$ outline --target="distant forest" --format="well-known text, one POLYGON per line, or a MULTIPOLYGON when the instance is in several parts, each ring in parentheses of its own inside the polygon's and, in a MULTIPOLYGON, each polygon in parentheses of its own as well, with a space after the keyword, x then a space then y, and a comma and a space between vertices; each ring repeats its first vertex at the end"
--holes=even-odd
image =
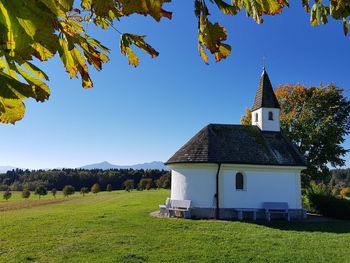
MULTIPOLYGON (((64 169, 60 170, 56 169, 52 170, 25 170, 17 169, 0 174, 0 191, 3 191, 7 189, 14 191, 21 191, 25 185, 32 191, 39 185, 43 185, 49 190, 54 188, 60 191, 66 185, 71 185, 77 190, 86 187, 90 188, 93 184, 98 183, 103 191, 105 190, 108 184, 111 184, 113 190, 120 190, 125 189, 124 183, 128 180, 134 180, 134 188, 137 188, 143 178, 151 182, 152 188, 170 188, 171 180, 170 171, 151 169, 147 170, 121 169, 114 169, 106 170, 96 169, 92 170, 80 169, 64 169)), ((329 183, 334 187, 339 189, 347 187, 350 187, 350 168, 345 169, 335 169, 331 170, 331 177, 329 183)))
POLYGON ((26 170, 17 169, 0 174, 0 192, 9 189, 13 191, 21 191, 24 187, 28 187, 31 191, 35 190, 38 185, 44 185, 49 190, 54 188, 57 190, 62 190, 67 185, 72 185, 77 190, 86 187, 90 188, 93 184, 98 183, 102 191, 106 190, 107 185, 111 184, 113 190, 118 190, 125 189, 124 183, 128 180, 133 180, 133 188, 137 188, 143 178, 152 183, 151 184, 151 188, 170 188, 170 171, 149 169, 151 170, 116 169, 106 170, 96 169, 92 170, 78 169, 64 169, 60 170, 56 169, 52 170, 26 170))

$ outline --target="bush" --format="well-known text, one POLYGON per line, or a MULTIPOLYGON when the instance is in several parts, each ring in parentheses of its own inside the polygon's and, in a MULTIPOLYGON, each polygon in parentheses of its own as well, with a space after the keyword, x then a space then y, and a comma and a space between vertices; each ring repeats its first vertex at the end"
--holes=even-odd
POLYGON ((331 217, 339 219, 350 219, 350 201, 345 199, 340 199, 336 197, 317 194, 313 194, 308 196, 309 201, 312 208, 319 213, 325 216, 331 217))
POLYGON ((84 195, 83 196, 88 193, 89 193, 89 191, 88 187, 82 187, 80 190, 80 194, 84 195))
POLYGON ((3 194, 3 198, 6 200, 10 199, 12 195, 12 194, 8 188, 3 194))
POLYGON ((305 191, 306 196, 313 195, 331 196, 332 196, 332 191, 330 187, 322 183, 317 184, 316 182, 312 181, 309 186, 305 191))
POLYGON ((39 196, 39 200, 41 196, 47 195, 47 190, 45 186, 46 185, 40 184, 42 185, 38 185, 35 189, 35 195, 38 195, 39 196))
POLYGON ((112 190, 112 185, 110 184, 108 184, 106 188, 106 191, 111 192, 112 190))
POLYGON ((95 194, 99 193, 100 191, 100 187, 98 183, 95 183, 91 188, 91 192, 95 194))
POLYGON ((31 193, 28 187, 24 187, 22 192, 22 196, 24 199, 28 199, 29 198, 31 193))
POLYGON ((134 189, 134 181, 133 179, 129 179, 125 181, 124 181, 123 185, 125 190, 129 192, 134 189))
POLYGON ((56 188, 54 188, 51 190, 51 194, 52 194, 54 198, 56 198, 56 194, 57 192, 56 188))
POLYGON ((304 201, 307 205, 309 211, 318 213, 322 215, 339 219, 350 219, 350 201, 343 199, 338 198, 334 196, 332 191, 330 187, 322 183, 318 184, 314 182, 311 182, 309 187, 305 191, 304 201))
POLYGON ((165 174, 161 176, 157 181, 156 179, 156 185, 159 189, 160 188, 170 189, 171 183, 170 174, 168 173, 169 174, 165 174))
POLYGON ((150 190, 152 187, 153 182, 152 178, 145 178, 141 179, 138 185, 138 190, 150 190))
POLYGON ((75 193, 75 188, 71 185, 67 185, 65 186, 64 186, 63 190, 62 190, 65 197, 66 197, 75 193))
POLYGON ((340 193, 340 196, 344 198, 345 197, 350 198, 350 187, 345 187, 347 188, 343 188, 341 189, 339 195, 340 193))

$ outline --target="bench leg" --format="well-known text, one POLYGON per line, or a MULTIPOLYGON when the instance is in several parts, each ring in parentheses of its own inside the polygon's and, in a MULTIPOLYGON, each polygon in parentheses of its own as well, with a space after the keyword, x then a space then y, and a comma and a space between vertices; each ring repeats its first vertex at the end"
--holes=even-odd
POLYGON ((186 211, 183 212, 184 216, 182 216, 186 219, 190 219, 191 218, 191 214, 190 210, 186 211))
POLYGON ((270 213, 268 212, 266 212, 265 215, 267 221, 270 221, 271 219, 270 213))

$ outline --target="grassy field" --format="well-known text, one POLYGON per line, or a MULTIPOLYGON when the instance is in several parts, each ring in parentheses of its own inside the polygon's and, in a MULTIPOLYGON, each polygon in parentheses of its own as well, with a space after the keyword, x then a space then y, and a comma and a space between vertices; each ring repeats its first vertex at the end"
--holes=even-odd
POLYGON ((164 190, 132 192, 119 191, 100 193, 96 196, 91 194, 84 197, 77 195, 62 202, 43 205, 34 205, 30 208, 21 208, 21 202, 38 202, 36 198, 25 201, 15 198, 10 202, 1 201, 0 206, 12 204, 19 208, 0 212, 0 262, 192 262, 350 262, 350 222, 315 223, 305 222, 275 222, 268 224, 255 224, 251 223, 176 219, 165 219, 152 217, 148 214, 157 209, 158 205, 164 201, 169 192, 164 190))

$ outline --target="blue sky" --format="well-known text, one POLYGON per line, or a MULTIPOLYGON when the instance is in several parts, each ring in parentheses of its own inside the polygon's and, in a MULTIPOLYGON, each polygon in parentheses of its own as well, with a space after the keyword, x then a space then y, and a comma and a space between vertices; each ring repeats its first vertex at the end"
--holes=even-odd
MULTIPOLYGON (((350 76, 349 72, 350 50, 350 38, 343 35, 341 22, 331 21, 328 25, 314 28, 309 25, 309 16, 303 10, 299 1, 294 1, 289 9, 285 9, 282 15, 271 17, 265 17, 264 25, 257 25, 251 18, 247 18, 243 12, 235 17, 219 15, 211 5, 212 21, 218 19, 228 30, 229 36, 227 42, 232 45, 232 56, 220 63, 215 63, 212 58, 209 66, 203 63, 197 51, 197 22, 194 16, 192 1, 176 1, 165 6, 174 13, 171 21, 163 19, 159 24, 152 19, 141 16, 132 16, 121 21, 117 26, 121 31, 147 35, 147 40, 161 53, 158 58, 153 59, 139 51, 142 64, 136 69, 128 65, 126 58, 119 54, 119 35, 113 31, 102 31, 89 28, 89 33, 99 39, 112 50, 110 56, 111 60, 104 68, 102 72, 90 71, 94 81, 94 88, 85 91, 80 85, 80 80, 70 80, 59 60, 55 58, 46 63, 38 65, 50 76, 51 97, 46 103, 37 103, 31 100, 26 101, 27 112, 24 119, 14 125, 0 125, 0 133, 2 144, 0 155, 0 164, 28 168, 76 167, 95 162, 107 161, 117 164, 132 164, 157 160, 165 161, 180 147, 199 130, 209 123, 239 123, 245 108, 252 106, 262 68, 262 57, 266 57, 267 70, 274 87, 280 84, 299 83, 310 85, 327 84, 331 82, 345 89, 346 95, 349 96, 350 76)), ((345 147, 350 149, 350 138, 346 139, 345 147)), ((350 156, 346 156, 347 164, 350 165, 350 156)))

